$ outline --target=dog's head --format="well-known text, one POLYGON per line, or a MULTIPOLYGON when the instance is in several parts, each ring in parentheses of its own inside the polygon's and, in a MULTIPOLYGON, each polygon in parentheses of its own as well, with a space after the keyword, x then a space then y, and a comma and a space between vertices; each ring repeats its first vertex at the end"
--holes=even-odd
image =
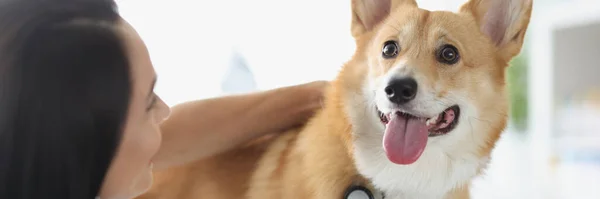
POLYGON ((344 90, 345 107, 353 127, 355 158, 360 171, 377 182, 377 178, 383 179, 380 184, 402 182, 397 178, 419 178, 439 174, 444 178, 439 180, 440 186, 454 186, 475 175, 480 169, 506 125, 508 105, 505 90, 505 70, 510 60, 520 52, 531 14, 532 0, 471 0, 461 7, 459 12, 431 11, 420 9, 414 0, 352 0, 352 34, 356 40, 357 49, 353 58, 345 67, 339 77, 339 84, 344 90))

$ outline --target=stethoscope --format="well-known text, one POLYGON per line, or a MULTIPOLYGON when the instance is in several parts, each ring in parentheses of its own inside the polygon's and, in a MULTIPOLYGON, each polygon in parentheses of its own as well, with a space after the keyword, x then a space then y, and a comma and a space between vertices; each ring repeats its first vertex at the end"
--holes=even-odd
MULTIPOLYGON (((344 194, 343 199, 376 199, 372 191, 367 188, 363 186, 358 185, 354 185, 349 187, 348 187, 344 194)), ((385 199, 385 197, 382 192, 381 199, 385 199)))

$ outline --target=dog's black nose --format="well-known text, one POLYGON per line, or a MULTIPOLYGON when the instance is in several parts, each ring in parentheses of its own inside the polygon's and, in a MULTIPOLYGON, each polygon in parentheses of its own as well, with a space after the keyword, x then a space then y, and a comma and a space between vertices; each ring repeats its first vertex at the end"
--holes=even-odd
POLYGON ((417 93, 417 82, 412 78, 404 78, 400 79, 396 79, 392 80, 384 90, 387 95, 388 99, 392 102, 398 104, 403 104, 408 102, 414 99, 417 93))

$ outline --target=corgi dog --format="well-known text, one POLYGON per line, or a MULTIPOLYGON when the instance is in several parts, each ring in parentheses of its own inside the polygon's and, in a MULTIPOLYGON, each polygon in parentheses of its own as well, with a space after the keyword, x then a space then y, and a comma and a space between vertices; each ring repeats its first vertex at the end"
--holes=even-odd
POLYGON ((355 54, 343 67, 327 91, 323 108, 304 126, 281 134, 264 137, 233 150, 186 165, 155 173, 155 183, 149 192, 139 199, 241 199, 295 199, 414 199, 469 198, 469 187, 472 180, 486 168, 493 148, 507 124, 508 104, 505 81, 505 70, 512 58, 520 53, 532 11, 532 0, 469 0, 456 12, 430 11, 419 8, 415 0, 352 0, 351 34, 355 38, 356 48, 355 54))

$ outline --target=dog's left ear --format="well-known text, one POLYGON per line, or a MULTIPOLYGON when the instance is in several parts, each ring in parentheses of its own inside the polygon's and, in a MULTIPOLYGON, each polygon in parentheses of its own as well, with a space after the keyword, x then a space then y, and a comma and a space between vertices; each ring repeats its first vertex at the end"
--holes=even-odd
POLYGON ((460 12, 470 14, 476 19, 481 31, 497 46, 500 56, 506 61, 508 61, 520 53, 523 43, 524 37, 528 27, 532 10, 532 0, 471 0, 460 8, 460 12))

